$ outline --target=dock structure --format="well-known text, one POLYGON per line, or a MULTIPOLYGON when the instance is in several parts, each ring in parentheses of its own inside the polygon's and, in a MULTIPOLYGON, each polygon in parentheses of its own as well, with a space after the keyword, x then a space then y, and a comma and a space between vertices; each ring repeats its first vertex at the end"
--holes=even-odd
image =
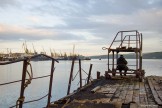
POLYGON ((119 31, 115 37, 109 48, 103 47, 103 49, 108 51, 108 67, 106 71, 104 76, 101 76, 99 71, 97 71, 97 79, 91 79, 92 64, 90 64, 89 73, 85 72, 82 68, 81 61, 79 58, 79 70, 76 75, 73 74, 75 59, 72 59, 72 63, 71 68, 67 93, 67 96, 53 102, 51 102, 52 90, 52 86, 55 67, 55 62, 59 63, 58 60, 44 54, 39 54, 34 56, 28 57, 23 58, 23 59, 6 62, 0 62, 0 65, 7 65, 23 61, 22 80, 19 80, 0 84, 2 86, 18 82, 21 82, 20 96, 16 102, 16 105, 11 106, 10 108, 18 107, 19 108, 23 108, 23 104, 25 104, 33 102, 38 101, 48 96, 46 108, 162 108, 162 76, 149 76, 145 77, 145 72, 142 68, 142 34, 135 30, 129 31, 119 31), (33 79, 35 80, 38 79, 46 77, 50 77, 48 94, 38 99, 33 100, 29 101, 25 101, 25 91, 26 87, 30 84, 33 79), (50 75, 41 76, 37 77, 33 77, 32 67, 29 61, 40 56, 44 56, 52 61, 50 75), (117 64, 118 54, 122 52, 134 52, 136 60, 134 65, 129 65, 130 66, 134 66, 134 68, 129 68, 128 71, 124 73, 124 76, 122 76, 121 71, 117 68, 118 62, 117 64), (71 83, 76 77, 79 74, 79 79, 80 87, 76 90, 70 94, 71 83), (82 81, 82 74, 83 72, 87 74, 88 78, 84 79, 86 81, 84 87, 82 81), (112 65, 109 60, 112 56, 112 65), (113 44, 117 42, 119 46, 113 44), (116 39, 119 34, 119 40, 116 39), (29 66, 30 71, 27 70, 29 66), (112 54, 110 58, 110 53, 112 54), (27 76, 29 77, 27 80, 27 76), (116 58, 115 56, 116 53, 116 58))
MULTIPOLYGON (((131 30, 127 31, 119 31, 116 35, 109 47, 104 47, 101 49, 106 50, 107 50, 108 60, 108 67, 106 72, 104 73, 110 74, 111 72, 112 76, 114 76, 120 73, 118 67, 117 69, 118 63, 117 64, 118 59, 118 55, 122 53, 123 54, 130 53, 134 54, 135 60, 136 60, 134 64, 132 64, 132 65, 128 63, 127 67, 128 67, 127 73, 125 74, 135 74, 137 78, 138 77, 140 81, 143 79, 145 73, 143 69, 142 68, 142 54, 143 38, 142 33, 141 33, 136 30, 131 30), (110 60, 111 58, 111 62, 110 60)), ((122 63, 121 65, 123 65, 122 63)))
POLYGON ((139 82, 138 78, 136 78, 132 76, 127 76, 122 78, 118 76, 116 76, 111 79, 108 80, 103 77, 99 79, 95 80, 89 84, 85 85, 83 88, 79 89, 75 92, 51 104, 49 108, 162 108, 162 77, 156 76, 151 76, 145 77, 143 82, 139 82))
MULTIPOLYGON (((106 50, 107 50, 108 54, 107 53, 108 61, 107 66, 108 66, 104 77, 100 77, 100 72, 97 71, 97 79, 86 85, 82 87, 82 86, 76 91, 74 93, 70 94, 63 98, 50 104, 49 108, 162 108, 162 77, 156 76, 145 77, 145 72, 142 68, 142 45, 143 40, 142 33, 140 33, 136 30, 131 30, 127 31, 119 31, 116 35, 109 47, 104 47, 101 49, 106 50), (128 63, 130 65, 127 65, 127 61, 123 58, 125 62, 123 63, 119 62, 118 63, 119 59, 118 57, 119 53, 125 54, 126 53, 130 53, 134 54, 135 59, 135 63, 132 65, 128 63), (122 69, 118 67, 121 66, 121 65, 127 67, 127 68, 122 69), (122 70, 124 70, 124 76, 122 76, 122 70)), ((70 78, 69 82, 72 79, 70 78)), ((120 56, 123 57, 123 55, 120 56)))

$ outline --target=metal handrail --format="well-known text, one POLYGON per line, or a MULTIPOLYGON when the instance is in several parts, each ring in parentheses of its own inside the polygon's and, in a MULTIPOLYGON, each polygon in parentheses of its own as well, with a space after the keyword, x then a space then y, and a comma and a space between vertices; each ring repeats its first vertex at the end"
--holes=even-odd
POLYGON ((21 58, 13 61, 1 62, 0 61, 0 65, 6 65, 19 62, 23 61, 23 67, 22 76, 22 80, 19 80, 5 83, 1 84, 0 85, 0 86, 3 85, 14 83, 19 82, 21 81, 21 85, 20 96, 17 101, 15 106, 11 106, 14 107, 18 108, 16 107, 19 106, 19 108, 22 108, 23 104, 26 103, 37 101, 38 101, 43 98, 44 98, 43 96, 42 98, 26 102, 24 102, 25 98, 24 95, 24 91, 25 89, 30 83, 32 79, 36 79, 42 78, 50 76, 49 90, 47 95, 45 96, 46 97, 48 95, 47 107, 49 106, 50 102, 52 88, 53 74, 53 73, 55 69, 54 65, 55 61, 58 63, 60 62, 56 59, 44 54, 36 54, 38 55, 33 55, 35 56, 21 58), (50 59, 51 61, 52 59, 51 69, 51 73, 50 75, 42 76, 34 78, 33 78, 32 73, 32 68, 30 62, 29 64, 30 60, 31 60, 37 57, 40 57, 38 56, 43 56, 50 59), (31 71, 31 76, 27 69, 27 66, 30 65, 31 71), (28 74, 30 78, 28 79, 26 79, 26 73, 28 74), (24 81, 28 80, 27 81, 27 82, 24 81))
POLYGON ((119 31, 116 35, 114 39, 109 47, 109 50, 113 44, 119 33, 128 32, 137 32, 135 33, 139 32, 136 30, 131 30, 127 31, 119 31))
POLYGON ((26 60, 31 60, 40 56, 43 56, 55 61, 58 63, 60 62, 56 59, 47 55, 43 54, 36 54, 38 55, 33 55, 35 56, 21 58, 13 61, 1 62, 0 61, 0 65, 5 65, 19 62, 26 60))

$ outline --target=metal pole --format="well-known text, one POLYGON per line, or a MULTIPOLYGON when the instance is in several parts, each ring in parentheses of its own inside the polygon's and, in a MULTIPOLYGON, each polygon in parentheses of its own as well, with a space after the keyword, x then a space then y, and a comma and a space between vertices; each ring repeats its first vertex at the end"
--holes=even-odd
POLYGON ((80 79, 80 89, 82 86, 82 79, 81 66, 81 60, 79 58, 79 67, 80 79))
POLYGON ((114 72, 114 50, 113 52, 113 58, 112 62, 113 66, 112 64, 112 69, 114 72))
POLYGON ((142 34, 141 32, 141 37, 140 50, 140 72, 142 69, 142 43, 143 39, 142 34))
POLYGON ((71 82, 72 77, 73 73, 74 63, 75 59, 73 59, 72 62, 71 70, 69 80, 68 89, 67 94, 68 96, 70 92, 71 82))
POLYGON ((113 50, 112 62, 112 70, 113 74, 112 72, 113 76, 115 76, 114 65, 114 52, 113 50))
POLYGON ((88 75, 87 84, 89 84, 90 76, 91 76, 91 72, 93 64, 90 64, 89 74, 88 75))
POLYGON ((48 99, 47 106, 51 105, 50 104, 51 95, 52 87, 53 78, 54 68, 54 60, 52 60, 51 69, 51 73, 49 87, 49 93, 48 91, 49 95, 48 93, 48 99))
POLYGON ((123 36, 123 32, 121 32, 121 46, 122 48, 122 44, 123 36))
POLYGON ((117 72, 117 66, 118 54, 119 52, 117 50, 116 55, 116 68, 115 72, 117 72))
MULTIPOLYGON (((24 88, 26 76, 27 66, 27 60, 24 60, 23 66, 22 77, 21 88, 20 95, 20 99, 24 99, 24 89, 26 88, 24 88)), ((23 101, 20 101, 19 106, 19 108, 22 108, 23 106, 23 101)))
POLYGON ((108 50, 108 65, 107 63, 108 67, 108 73, 109 71, 109 58, 110 60, 109 55, 109 48, 108 50))
POLYGON ((136 70, 138 70, 138 42, 137 39, 138 41, 137 34, 137 30, 136 32, 136 70))
POLYGON ((129 37, 128 44, 128 49, 130 46, 130 35, 129 37))

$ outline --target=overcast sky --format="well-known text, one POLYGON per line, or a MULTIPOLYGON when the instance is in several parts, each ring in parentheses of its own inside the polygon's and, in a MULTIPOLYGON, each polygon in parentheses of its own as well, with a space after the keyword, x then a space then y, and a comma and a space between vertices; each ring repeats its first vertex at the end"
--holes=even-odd
POLYGON ((44 50, 49 53, 50 48, 58 52, 65 52, 69 53, 72 52, 73 46, 75 43, 75 52, 84 55, 97 55, 104 54, 108 53, 101 48, 105 46, 108 47, 118 31, 127 30, 137 30, 143 34, 144 41, 143 52, 149 52, 162 51, 162 0, 0 0, 0 52, 6 52, 8 47, 13 52, 23 52, 22 45, 25 40, 30 50, 33 51, 32 43, 38 52, 44 50))

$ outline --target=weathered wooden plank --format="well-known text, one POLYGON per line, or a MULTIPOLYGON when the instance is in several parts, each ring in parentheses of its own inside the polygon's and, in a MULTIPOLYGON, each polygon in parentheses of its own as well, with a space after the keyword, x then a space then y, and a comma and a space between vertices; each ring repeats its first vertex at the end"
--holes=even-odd
POLYGON ((111 88, 110 92, 109 90, 109 94, 114 94, 116 92, 117 88, 115 86, 114 88, 111 88))
POLYGON ((140 82, 135 82, 134 85, 134 90, 139 90, 139 86, 140 88, 139 83, 140 82))
POLYGON ((151 80, 153 85, 154 85, 155 90, 157 91, 161 90, 161 86, 159 86, 159 77, 157 76, 152 77, 154 78, 150 78, 153 80, 151 80))
POLYGON ((107 98, 112 98, 113 94, 105 94, 107 98))
POLYGON ((105 86, 101 86, 101 88, 95 92, 106 94, 110 92, 109 91, 111 90, 111 85, 103 85, 105 86))
POLYGON ((130 103, 130 108, 139 108, 138 104, 136 103, 130 103))
POLYGON ((157 91, 159 97, 162 101, 162 91, 157 91))
POLYGON ((107 92, 108 94, 111 89, 110 87, 109 87, 102 87, 97 91, 95 92, 106 94, 107 92))
POLYGON ((160 100, 158 95, 154 88, 153 84, 152 83, 152 79, 150 78, 148 78, 149 87, 151 88, 151 91, 153 95, 155 100, 158 105, 162 105, 162 101, 160 100))
POLYGON ((129 86, 127 83, 126 85, 124 85, 122 92, 121 90, 121 95, 118 97, 120 98, 122 103, 124 103, 126 98, 127 93, 129 89, 128 90, 129 86))
POLYGON ((139 104, 140 100, 139 102, 139 91, 140 87, 139 89, 140 86, 138 81, 136 82, 134 82, 133 94, 132 98, 132 102, 134 102, 138 104, 139 104))
POLYGON ((123 86, 123 82, 120 86, 119 84, 115 87, 117 87, 116 92, 114 94, 113 99, 112 97, 111 102, 115 103, 119 103, 117 102, 121 103, 119 100, 118 102, 120 94, 123 86))
POLYGON ((154 84, 154 87, 156 91, 160 91, 161 89, 160 85, 158 84, 154 84))
MULTIPOLYGON (((135 94, 137 95, 133 95, 132 100, 134 102, 138 104, 140 103, 139 96, 139 94, 135 94)), ((136 90, 136 92, 137 92, 137 91, 136 90)))
POLYGON ((144 84, 144 82, 140 82, 140 92, 139 96, 140 100, 140 104, 147 105, 148 103, 147 99, 146 92, 144 84))
POLYGON ((114 96, 115 98, 119 98, 120 94, 122 90, 122 86, 118 86, 118 87, 116 91, 114 96))
POLYGON ((133 88, 134 85, 135 84, 131 85, 129 85, 129 88, 124 102, 126 104, 130 104, 128 103, 132 102, 133 98, 132 100, 133 96, 133 90, 134 86, 133 88))
POLYGON ((101 99, 96 99, 90 100, 86 99, 78 100, 74 99, 73 102, 77 102, 78 103, 83 104, 87 102, 91 102, 100 103, 109 103, 110 102, 110 98, 99 98, 101 99))
POLYGON ((157 105, 152 104, 148 105, 141 105, 138 107, 136 108, 161 108, 157 105))
MULTIPOLYGON (((148 83, 145 83, 145 88, 147 96, 148 105, 154 105, 155 103, 153 97, 153 96, 149 87, 148 83)), ((149 106, 149 108, 150 108, 150 107, 149 106)))
POLYGON ((95 88, 91 90, 91 93, 94 93, 102 87, 100 86, 99 86, 95 87, 95 88))

